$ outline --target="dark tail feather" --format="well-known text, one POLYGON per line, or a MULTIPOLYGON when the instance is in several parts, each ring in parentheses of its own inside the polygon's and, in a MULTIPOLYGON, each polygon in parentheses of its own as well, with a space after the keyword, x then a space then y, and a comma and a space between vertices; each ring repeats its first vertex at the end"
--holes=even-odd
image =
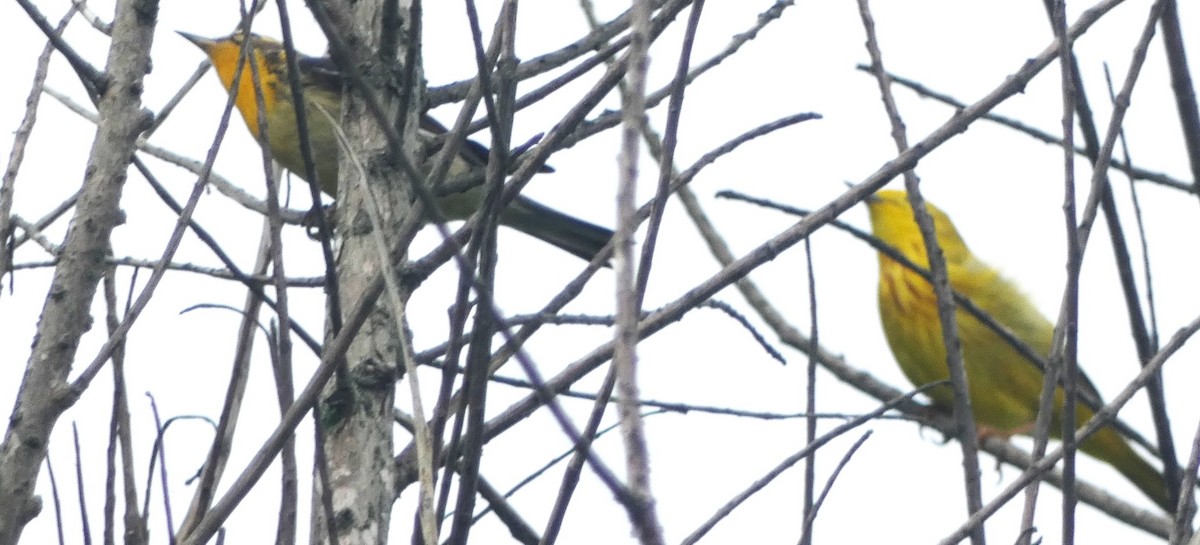
POLYGON ((1174 512, 1175 506, 1170 504, 1166 487, 1162 474, 1151 466, 1140 457, 1131 452, 1134 458, 1127 458, 1113 465, 1145 494, 1167 513, 1174 512))
POLYGON ((1082 450, 1110 464, 1166 512, 1173 512, 1175 506, 1171 505, 1163 475, 1135 452, 1115 430, 1106 427, 1101 429, 1081 445, 1082 450))
POLYGON ((575 218, 523 197, 517 197, 502 214, 500 219, 501 223, 535 237, 590 262, 608 244, 614 234, 612 230, 575 218))

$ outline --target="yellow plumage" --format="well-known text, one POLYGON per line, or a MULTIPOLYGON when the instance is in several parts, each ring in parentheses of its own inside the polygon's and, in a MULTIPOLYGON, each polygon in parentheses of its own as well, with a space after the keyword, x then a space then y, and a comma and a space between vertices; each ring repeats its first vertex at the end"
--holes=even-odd
MULTIPOLYGON (((269 149, 274 159, 294 174, 308 181, 302 158, 296 108, 292 98, 285 51, 281 43, 261 36, 237 32, 225 38, 209 39, 184 33, 179 33, 200 48, 209 58, 224 88, 231 92, 236 78, 238 82, 235 104, 252 135, 269 149), (258 101, 254 85, 254 71, 258 74, 267 130, 266 139, 260 133, 258 101), (244 47, 249 52, 248 61, 243 63, 239 80, 238 68, 244 47)), ((298 56, 299 78, 304 92, 306 125, 317 177, 322 191, 331 196, 337 195, 339 150, 331 115, 335 120, 340 114, 343 88, 346 84, 330 59, 298 56)), ((519 196, 500 213, 499 223, 524 232, 587 260, 591 259, 602 250, 612 236, 613 231, 559 212, 527 198, 519 196)), ((439 206, 448 219, 466 219, 478 209, 483 197, 482 188, 477 186, 462 192, 442 195, 437 199, 439 206)), ((487 149, 469 140, 451 166, 450 177, 482 169, 488 158, 487 149)), ((444 133, 445 129, 427 116, 422 116, 421 128, 425 134, 444 133)))
MULTIPOLYGON (((1044 374, 993 331, 960 308, 956 314, 970 398, 976 421, 983 429, 1002 434, 1029 433, 1037 414, 1044 374)), ((879 305, 884 332, 893 354, 907 378, 917 386, 949 378, 945 352, 933 289, 925 279, 880 253, 879 305)), ((1053 326, 1017 287, 971 253, 946 214, 929 203, 939 244, 944 252, 951 287, 999 322, 1041 356, 1047 357, 1051 349, 1053 326)), ((873 234, 918 265, 928 269, 927 252, 905 192, 890 190, 877 192, 868 202, 873 234)), ((1079 446, 1082 451, 1113 466, 1163 509, 1170 511, 1162 475, 1139 456, 1113 428, 1104 427, 1079 446)), ((947 410, 952 407, 952 390, 947 385, 927 392, 935 404, 947 410)), ((1061 388, 1056 392, 1052 428, 1055 438, 1059 435, 1064 396, 1061 388)), ((1093 416, 1093 411, 1080 403, 1076 408, 1077 428, 1093 416)))

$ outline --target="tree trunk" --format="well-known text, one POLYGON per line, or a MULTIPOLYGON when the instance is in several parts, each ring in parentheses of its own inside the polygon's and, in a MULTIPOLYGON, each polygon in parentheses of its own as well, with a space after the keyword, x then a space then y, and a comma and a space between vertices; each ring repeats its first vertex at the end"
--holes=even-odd
POLYGON ((149 72, 149 58, 158 4, 152 0, 121 0, 116 6, 111 45, 98 107, 100 119, 87 166, 83 187, 43 309, 29 360, 0 451, 0 545, 17 544, 24 526, 41 510, 41 500, 33 495, 54 425, 61 414, 77 400, 67 381, 81 337, 92 325, 91 306, 110 253, 110 233, 122 220, 119 202, 137 137, 149 126, 150 118, 140 102, 143 77, 149 72))
MULTIPOLYGON (((315 544, 329 543, 332 535, 339 544, 387 544, 391 510, 395 497, 395 473, 392 418, 397 374, 404 353, 400 337, 403 325, 387 295, 379 303, 347 352, 344 367, 325 389, 319 422, 325 443, 318 448, 326 466, 315 466, 311 541, 315 544), (329 502, 334 520, 332 528, 327 527, 325 502, 329 502), (328 496, 322 488, 323 478, 328 478, 328 496)), ((374 237, 382 236, 388 248, 394 248, 401 223, 413 212, 408 181, 397 169, 380 123, 367 106, 359 89, 343 97, 342 126, 352 150, 341 154, 335 226, 341 245, 337 257, 338 297, 342 302, 356 301, 367 288, 373 276, 384 269, 387 256, 381 255, 374 237), (378 207, 383 231, 378 233, 368 216, 367 206, 378 207), (372 202, 361 189, 363 173, 376 201, 372 202)), ((357 54, 369 89, 382 106, 390 125, 398 126, 402 115, 406 149, 416 144, 421 78, 418 61, 407 107, 403 103, 408 43, 416 43, 410 2, 398 1, 399 27, 386 28, 383 0, 354 2, 343 18, 333 17, 352 54, 357 54), (393 51, 383 51, 389 41, 380 31, 395 33, 393 51)), ((404 153, 412 158, 412 148, 404 153)))

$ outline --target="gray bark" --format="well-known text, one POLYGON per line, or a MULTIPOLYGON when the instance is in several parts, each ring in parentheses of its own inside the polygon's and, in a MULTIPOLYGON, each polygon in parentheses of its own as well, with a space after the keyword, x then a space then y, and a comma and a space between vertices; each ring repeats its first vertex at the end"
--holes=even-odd
POLYGON ((106 266, 112 229, 122 221, 119 200, 138 135, 149 127, 150 117, 140 102, 143 76, 149 71, 149 55, 158 6, 155 0, 122 0, 117 3, 106 73, 106 86, 98 104, 100 118, 79 198, 42 312, 32 350, 0 452, 0 545, 16 544, 26 523, 39 513, 42 501, 33 494, 53 429, 60 415, 75 402, 77 393, 70 390, 67 381, 81 337, 93 324, 90 308, 106 266))
MULTIPOLYGON (((395 497, 395 471, 392 416, 397 374, 403 355, 395 316, 385 299, 381 300, 347 352, 344 370, 325 388, 320 424, 325 434, 324 453, 337 542, 341 544, 387 544, 391 510, 395 497)), ((340 301, 356 301, 370 286, 371 280, 385 268, 373 237, 382 235, 391 249, 400 225, 411 212, 409 181, 402 178, 391 160, 386 137, 358 92, 343 97, 342 127, 352 149, 340 157, 335 229, 341 242, 337 262, 340 301), (369 206, 379 207, 384 231, 376 234, 365 208, 369 206), (355 179, 365 170, 366 181, 378 201, 370 202, 355 179)), ((418 118, 419 90, 413 89, 411 105, 403 109, 397 92, 403 85, 405 51, 412 30, 409 2, 399 1, 403 24, 399 32, 395 64, 380 62, 382 1, 361 1, 352 6, 342 35, 368 62, 359 64, 393 126, 401 111, 407 111, 405 143, 414 143, 418 118)), ((331 532, 326 526, 319 468, 315 468, 311 538, 313 544, 328 544, 331 532)), ((415 81, 422 81, 419 69, 415 81)))

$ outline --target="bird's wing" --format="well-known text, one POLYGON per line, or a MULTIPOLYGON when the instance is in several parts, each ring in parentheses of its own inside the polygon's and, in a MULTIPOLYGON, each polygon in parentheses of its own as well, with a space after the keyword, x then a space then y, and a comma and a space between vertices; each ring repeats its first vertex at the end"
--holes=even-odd
MULTIPOLYGON (((300 56, 298 60, 300 71, 304 76, 304 84, 313 85, 326 90, 340 92, 348 83, 344 75, 330 57, 312 57, 300 56)), ((468 138, 462 146, 459 153, 460 157, 473 165, 481 167, 487 165, 489 154, 489 148, 468 138)), ((426 114, 421 117, 420 129, 427 135, 433 138, 433 142, 438 142, 436 138, 449 132, 447 128, 435 119, 426 114)), ((545 164, 538 172, 553 172, 553 168, 545 164)), ((440 147, 440 142, 431 148, 431 153, 436 153, 440 147)))
MULTIPOLYGON (((964 286, 964 294, 971 293, 972 300, 982 309, 1013 333, 1017 338, 1022 340, 1036 353, 1045 358, 1052 349, 1054 325, 1042 315, 1025 294, 1013 283, 998 272, 977 260, 969 266, 980 272, 986 269, 986 273, 967 275, 986 284, 986 286, 964 286), (977 294, 985 294, 986 298, 980 298, 977 294)), ((1083 399, 1084 403, 1096 411, 1105 404, 1096 387, 1080 368, 1077 377, 1077 392, 1083 399)), ((1025 363, 1036 365, 1043 374, 1045 370, 1040 364, 1024 359, 1025 363)))

